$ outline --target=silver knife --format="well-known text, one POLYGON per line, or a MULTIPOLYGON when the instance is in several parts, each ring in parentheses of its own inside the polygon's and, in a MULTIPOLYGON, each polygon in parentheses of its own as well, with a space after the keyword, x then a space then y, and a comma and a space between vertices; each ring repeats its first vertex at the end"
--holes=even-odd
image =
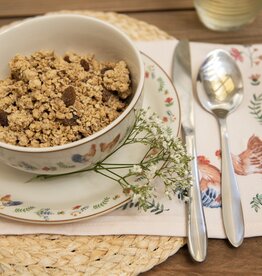
POLYGON ((207 252, 207 235, 206 224, 203 209, 201 198, 197 160, 195 136, 194 107, 193 109, 193 87, 191 69, 191 65, 190 46, 188 41, 179 41, 174 52, 172 64, 172 79, 178 94, 180 101, 181 108, 182 126, 184 132, 187 151, 193 158, 191 162, 192 178, 192 184, 189 190, 188 215, 187 222, 188 247, 192 258, 196 261, 201 262, 205 260, 207 252))

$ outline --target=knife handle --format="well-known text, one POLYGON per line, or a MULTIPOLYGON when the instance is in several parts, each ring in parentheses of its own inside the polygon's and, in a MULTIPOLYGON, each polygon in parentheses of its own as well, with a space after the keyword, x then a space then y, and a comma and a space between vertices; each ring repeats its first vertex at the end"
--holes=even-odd
POLYGON ((194 158, 191 162, 192 178, 192 184, 189 190, 188 218, 187 224, 188 230, 188 248, 191 255, 194 260, 198 262, 201 262, 205 260, 207 252, 207 232, 206 225, 202 203, 199 181, 199 174, 198 169, 195 138, 194 135, 187 135, 186 138, 186 144, 188 153, 194 158))

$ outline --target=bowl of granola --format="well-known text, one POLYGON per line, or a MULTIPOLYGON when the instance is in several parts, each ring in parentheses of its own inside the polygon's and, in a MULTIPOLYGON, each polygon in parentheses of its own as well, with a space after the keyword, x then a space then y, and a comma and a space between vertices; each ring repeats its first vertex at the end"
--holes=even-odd
POLYGON ((144 79, 144 67, 140 54, 128 37, 113 26, 97 19, 85 16, 68 14, 41 16, 29 19, 0 31, 0 58, 1 62, 0 75, 0 160, 8 165, 27 172, 39 174, 62 174, 80 170, 88 167, 108 156, 127 135, 135 122, 135 113, 142 105, 142 91, 144 79))

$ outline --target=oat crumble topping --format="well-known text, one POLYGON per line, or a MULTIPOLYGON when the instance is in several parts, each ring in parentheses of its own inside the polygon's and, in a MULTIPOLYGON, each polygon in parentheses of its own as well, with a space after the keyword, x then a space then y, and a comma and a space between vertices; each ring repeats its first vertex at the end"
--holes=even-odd
POLYGON ((15 145, 27 147, 45 147, 61 145, 86 137, 100 130, 112 122, 123 112, 127 105, 126 99, 131 95, 131 86, 130 73, 124 61, 112 62, 99 62, 93 54, 83 56, 69 51, 62 57, 51 51, 38 51, 29 56, 17 55, 10 61, 10 77, 0 81, 0 141, 15 145))

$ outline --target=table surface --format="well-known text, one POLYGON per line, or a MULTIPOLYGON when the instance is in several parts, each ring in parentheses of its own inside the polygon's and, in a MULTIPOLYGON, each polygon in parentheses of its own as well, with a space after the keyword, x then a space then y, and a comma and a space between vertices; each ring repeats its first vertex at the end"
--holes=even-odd
MULTIPOLYGON (((256 20, 250 25, 236 32, 214 32, 207 29, 200 23, 194 9, 192 0, 145 0, 141 1, 137 0, 101 0, 97 1, 85 0, 10 0, 0 0, 0 26, 5 25, 16 20, 52 11, 65 10, 87 10, 120 12, 127 15, 154 25, 165 31, 178 39, 187 39, 194 41, 225 43, 234 43, 247 44, 262 43, 262 13, 261 11, 256 20)), ((224 240, 209 239, 207 260, 201 264, 193 262, 190 258, 186 246, 180 249, 178 253, 170 257, 163 263, 155 267, 151 270, 143 274, 144 276, 167 275, 213 275, 222 274, 227 275, 231 274, 236 275, 262 275, 262 237, 253 238, 245 239, 243 245, 237 249, 232 247, 224 240)))

